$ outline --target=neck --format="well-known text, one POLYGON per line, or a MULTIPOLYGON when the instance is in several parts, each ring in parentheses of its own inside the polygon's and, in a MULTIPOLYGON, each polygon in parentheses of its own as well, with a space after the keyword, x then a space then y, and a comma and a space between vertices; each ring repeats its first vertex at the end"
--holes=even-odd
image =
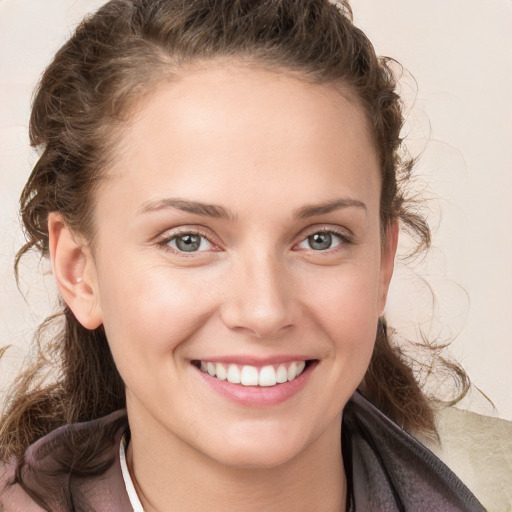
POLYGON ((332 511, 344 511, 346 501, 346 483, 341 452, 341 420, 335 423, 314 442, 291 460, 277 466, 250 468, 228 466, 212 459, 179 439, 159 425, 130 421, 131 439, 127 454, 127 460, 137 493, 146 512, 192 511, 197 512, 216 510, 224 512, 244 510, 248 512, 266 510, 279 510, 283 512, 332 511))

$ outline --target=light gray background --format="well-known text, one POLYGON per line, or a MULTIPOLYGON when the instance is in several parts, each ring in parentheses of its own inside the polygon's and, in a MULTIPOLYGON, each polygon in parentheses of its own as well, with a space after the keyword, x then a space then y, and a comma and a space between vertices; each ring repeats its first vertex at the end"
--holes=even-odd
MULTIPOLYGON (((416 80, 405 74, 401 89, 408 103, 408 122, 405 130, 413 155, 421 154, 416 187, 430 202, 430 218, 434 232, 434 246, 426 261, 406 265, 398 262, 387 311, 391 323, 406 337, 417 337, 419 328, 441 339, 456 337, 449 350, 463 365, 476 385, 492 399, 498 408, 495 412, 476 390, 459 407, 512 419, 512 200, 512 157, 512 1, 502 0, 353 0, 356 22, 368 34, 379 54, 389 55, 399 60, 416 80), (430 287, 436 298, 434 306, 430 287)), ((47 272, 47 265, 28 260, 23 266, 21 288, 27 300, 17 291, 12 270, 14 254, 22 242, 17 213, 17 199, 35 158, 28 148, 27 129, 31 92, 46 64, 84 14, 102 4, 104 0, 0 0, 0 233, 0 345, 13 344, 0 366, 0 385, 5 386, 26 354, 35 327, 57 303, 51 276, 39 277, 40 270, 47 272)))

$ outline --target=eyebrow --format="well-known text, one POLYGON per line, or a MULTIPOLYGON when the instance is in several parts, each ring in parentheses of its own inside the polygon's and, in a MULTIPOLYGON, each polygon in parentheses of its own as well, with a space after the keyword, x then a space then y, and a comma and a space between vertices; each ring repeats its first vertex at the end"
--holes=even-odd
POLYGON ((353 207, 363 209, 366 213, 367 207, 362 201, 348 198, 341 198, 323 203, 303 206, 294 212, 294 216, 300 219, 302 219, 325 214, 330 213, 336 210, 353 207))
POLYGON ((236 220, 236 215, 221 206, 176 198, 166 198, 158 200, 146 202, 140 208, 138 213, 142 214, 172 208, 180 210, 188 213, 226 220, 236 220))
MULTIPOLYGON (((171 208, 177 209, 188 213, 215 218, 223 220, 233 221, 237 219, 237 215, 223 207, 218 205, 211 204, 176 198, 166 198, 144 203, 139 210, 138 214, 143 214, 171 208)), ((353 207, 362 209, 366 212, 367 208, 365 204, 358 200, 346 198, 341 198, 322 203, 308 205, 302 207, 294 211, 293 217, 303 219, 332 212, 336 210, 353 207)))

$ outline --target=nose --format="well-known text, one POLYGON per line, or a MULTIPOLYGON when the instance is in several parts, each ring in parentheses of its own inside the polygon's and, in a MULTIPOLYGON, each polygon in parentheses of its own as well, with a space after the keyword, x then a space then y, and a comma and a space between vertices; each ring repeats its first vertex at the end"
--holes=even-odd
POLYGON ((221 311, 222 319, 226 326, 233 330, 244 332, 253 337, 264 339, 275 339, 288 329, 294 325, 298 316, 299 308, 293 293, 293 284, 284 265, 279 263, 278 259, 267 254, 258 256, 254 255, 239 262, 232 268, 225 290, 226 296, 221 311))

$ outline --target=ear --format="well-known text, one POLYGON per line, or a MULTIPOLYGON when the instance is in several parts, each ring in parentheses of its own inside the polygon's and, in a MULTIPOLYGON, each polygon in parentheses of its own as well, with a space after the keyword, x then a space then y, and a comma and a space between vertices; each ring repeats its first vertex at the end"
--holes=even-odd
POLYGON ((395 257, 398 243, 399 225, 398 220, 396 219, 391 221, 385 233, 385 239, 382 246, 380 272, 379 301, 379 316, 383 315, 384 308, 386 303, 390 282, 393 274, 395 257))
POLYGON ((102 315, 99 300, 96 269, 92 255, 85 241, 77 238, 71 231, 63 218, 60 214, 54 212, 49 215, 48 223, 49 243, 49 249, 52 267, 60 294, 79 322, 87 329, 94 329, 102 325, 102 315))

